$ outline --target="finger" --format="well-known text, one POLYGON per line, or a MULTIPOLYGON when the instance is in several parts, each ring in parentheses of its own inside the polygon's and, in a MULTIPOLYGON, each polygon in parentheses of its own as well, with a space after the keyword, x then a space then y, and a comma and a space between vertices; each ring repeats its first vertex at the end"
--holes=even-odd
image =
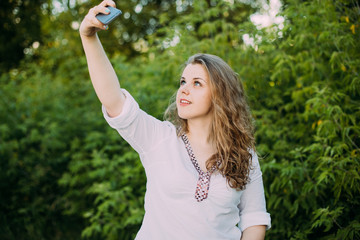
POLYGON ((93 7, 92 9, 90 9, 89 13, 91 13, 91 16, 94 17, 98 14, 100 13, 104 14, 108 14, 110 13, 109 9, 105 8, 107 7, 101 6, 97 6, 93 7))
POLYGON ((103 23, 100 22, 96 17, 96 16, 99 12, 100 11, 96 7, 90 9, 88 14, 86 15, 85 19, 88 24, 89 27, 94 27, 100 29, 106 29, 106 28, 103 23))
POLYGON ((111 6, 115 8, 116 6, 115 2, 111 0, 104 0, 104 1, 99 4, 99 5, 104 7, 109 6, 111 6))
POLYGON ((100 28, 98 29, 108 30, 108 26, 100 22, 96 17, 97 14, 101 13, 105 14, 109 14, 111 12, 106 7, 100 6, 99 5, 94 7, 89 11, 88 19, 93 27, 100 28))
POLYGON ((107 30, 108 30, 108 26, 106 25, 105 25, 96 18, 91 18, 91 20, 90 21, 92 26, 100 29, 107 30))

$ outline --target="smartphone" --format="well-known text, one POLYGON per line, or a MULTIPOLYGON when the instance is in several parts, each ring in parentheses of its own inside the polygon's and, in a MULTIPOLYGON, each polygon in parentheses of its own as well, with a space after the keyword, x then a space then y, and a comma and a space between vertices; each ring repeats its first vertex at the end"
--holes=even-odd
POLYGON ((112 21, 122 13, 122 11, 116 8, 109 6, 105 7, 107 8, 111 11, 110 12, 109 14, 104 14, 100 13, 96 15, 96 18, 101 22, 106 25, 110 24, 112 21))

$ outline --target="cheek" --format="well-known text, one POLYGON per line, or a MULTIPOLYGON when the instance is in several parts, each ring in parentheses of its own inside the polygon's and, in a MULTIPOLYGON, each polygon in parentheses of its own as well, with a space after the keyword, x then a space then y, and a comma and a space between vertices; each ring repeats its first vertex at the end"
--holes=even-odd
POLYGON ((210 108, 212 105, 212 101, 211 94, 209 93, 203 96, 204 102, 204 104, 210 108))
POLYGON ((180 91, 179 89, 176 94, 176 104, 177 108, 179 108, 180 94, 181 96, 180 91))
POLYGON ((180 91, 178 90, 176 93, 176 103, 178 103, 180 95, 180 91))

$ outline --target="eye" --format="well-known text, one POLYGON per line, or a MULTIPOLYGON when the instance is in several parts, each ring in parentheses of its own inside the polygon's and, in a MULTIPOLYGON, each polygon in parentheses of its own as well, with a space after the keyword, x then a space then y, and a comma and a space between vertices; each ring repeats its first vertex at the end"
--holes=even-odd
POLYGON ((180 86, 185 85, 186 81, 182 79, 181 81, 180 79, 180 86))
POLYGON ((201 83, 199 81, 195 81, 194 84, 196 86, 201 86, 201 83))

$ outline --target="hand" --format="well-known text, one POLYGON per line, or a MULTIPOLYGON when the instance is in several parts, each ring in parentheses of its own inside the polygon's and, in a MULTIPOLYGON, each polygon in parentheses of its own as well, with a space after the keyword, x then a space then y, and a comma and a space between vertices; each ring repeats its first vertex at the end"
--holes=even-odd
POLYGON ((90 9, 88 13, 83 20, 80 26, 79 31, 81 36, 83 36, 90 37, 95 35, 97 31, 103 30, 107 30, 108 26, 100 22, 96 17, 97 14, 101 13, 105 14, 109 14, 109 10, 105 7, 108 6, 116 7, 115 2, 111 0, 104 0, 98 5, 90 9))

